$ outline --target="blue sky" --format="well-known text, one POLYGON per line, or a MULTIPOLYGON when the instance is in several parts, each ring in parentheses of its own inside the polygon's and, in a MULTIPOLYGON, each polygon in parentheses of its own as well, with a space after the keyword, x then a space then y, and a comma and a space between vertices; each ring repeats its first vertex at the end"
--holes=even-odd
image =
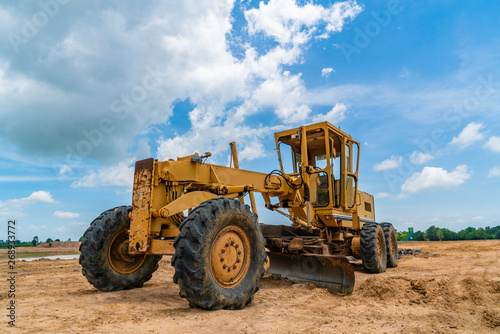
MULTIPOLYGON (((47 238, 78 239, 95 217, 108 208, 130 204, 134 161, 149 157, 164 159, 200 152, 212 151, 211 163, 228 164, 229 142, 237 141, 241 168, 268 172, 278 167, 272 133, 325 119, 342 128, 362 144, 359 188, 375 195, 376 219, 392 222, 399 231, 411 227, 422 230, 434 225, 457 231, 469 226, 482 227, 499 225, 500 147, 500 4, 495 1, 349 1, 345 2, 280 0, 260 1, 157 1, 144 4, 130 1, 83 1, 44 0, 36 1, 0 2, 0 210, 0 221, 19 220, 18 239, 47 238)), ((259 216, 264 223, 284 222, 280 218, 261 207, 259 216)), ((0 234, 0 239, 6 239, 6 228, 0 234)))

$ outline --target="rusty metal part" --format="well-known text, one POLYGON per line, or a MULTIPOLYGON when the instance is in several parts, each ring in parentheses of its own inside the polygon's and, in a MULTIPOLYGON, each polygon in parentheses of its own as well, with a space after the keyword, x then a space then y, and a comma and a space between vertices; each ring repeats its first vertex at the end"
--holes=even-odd
POLYGON ((141 267, 145 260, 147 255, 143 254, 137 255, 136 256, 128 254, 129 234, 128 229, 123 229, 114 236, 110 244, 108 251, 108 260, 112 268, 117 272, 121 274, 127 274, 131 273, 135 271, 141 267))
POLYGON ((288 245, 288 250, 292 251, 296 251, 303 250, 304 248, 304 239, 302 238, 293 238, 288 245))
POLYGON ((172 255, 175 253, 175 249, 173 246, 174 239, 166 240, 152 239, 151 242, 150 251, 147 253, 154 254, 168 255, 172 255))
POLYGON ((283 276, 295 283, 308 282, 315 283, 318 287, 325 288, 334 293, 347 294, 352 293, 355 283, 354 269, 345 256, 327 255, 304 254, 268 253, 270 260, 270 273, 283 276))
POLYGON ((142 161, 137 161, 135 167, 134 181, 131 216, 130 239, 129 247, 131 252, 139 251, 142 252, 146 252, 149 247, 149 235, 151 220, 150 210, 152 201, 153 176, 155 163, 154 159, 150 158, 142 161))
POLYGON ((250 243, 249 239, 244 230, 237 226, 231 225, 222 229, 215 238, 211 246, 209 263, 212 276, 217 284, 224 288, 231 288, 237 286, 244 278, 249 268, 251 254, 250 243))
POLYGON ((351 245, 350 249, 351 247, 352 256, 358 259, 361 258, 360 240, 360 236, 359 235, 352 237, 351 245))

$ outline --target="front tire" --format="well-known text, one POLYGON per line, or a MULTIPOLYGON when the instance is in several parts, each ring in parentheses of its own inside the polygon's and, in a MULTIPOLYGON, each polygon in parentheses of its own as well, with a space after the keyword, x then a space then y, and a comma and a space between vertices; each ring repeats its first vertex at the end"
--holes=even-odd
POLYGON ((130 220, 128 215, 131 209, 130 206, 121 206, 104 212, 92 222, 90 226, 84 234, 82 242, 80 246, 80 255, 79 262, 82 267, 82 273, 93 286, 102 291, 116 291, 142 287, 145 282, 151 279, 153 272, 158 269, 158 263, 162 255, 139 255, 133 256, 128 254, 128 233, 130 226, 130 220))
POLYGON ((360 244, 362 262, 365 273, 380 273, 385 272, 387 265, 387 248, 384 233, 382 227, 376 223, 365 223, 362 228, 360 244))
POLYGON ((382 226, 384 233, 387 249, 387 267, 392 268, 397 267, 398 263, 398 250, 396 233, 394 228, 392 224, 386 222, 379 224, 382 226))
POLYGON ((241 204, 239 201, 225 198, 219 198, 204 202, 192 211, 180 227, 180 232, 174 242, 175 253, 171 261, 175 269, 174 282, 179 285, 180 290, 179 295, 188 300, 190 306, 211 310, 222 309, 242 309, 253 300, 254 295, 260 287, 260 279, 263 275, 266 256, 265 249, 265 240, 262 235, 260 226, 257 221, 257 215, 251 212, 248 206, 241 204))

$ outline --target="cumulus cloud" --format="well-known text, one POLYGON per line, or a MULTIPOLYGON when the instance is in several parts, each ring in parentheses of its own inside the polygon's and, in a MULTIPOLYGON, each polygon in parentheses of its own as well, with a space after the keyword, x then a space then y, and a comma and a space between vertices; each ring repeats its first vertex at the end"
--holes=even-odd
POLYGON ((321 71, 321 75, 324 77, 328 77, 332 72, 334 72, 333 68, 323 68, 321 71))
POLYGON ((390 158, 383 161, 374 165, 373 169, 376 171, 382 171, 394 169, 398 168, 401 165, 402 161, 402 157, 398 156, 391 156, 390 158))
POLYGON ((20 218, 25 216, 25 208, 33 205, 42 203, 49 204, 56 204, 58 203, 53 197, 50 192, 40 190, 32 193, 26 197, 14 199, 9 199, 4 202, 0 201, 0 218, 3 219, 20 218))
POLYGON ((491 136, 485 144, 484 147, 489 149, 494 152, 500 153, 500 137, 496 136, 491 136))
POLYGON ((260 32, 282 44, 295 43, 302 44, 308 41, 313 33, 325 38, 331 33, 340 31, 345 23, 353 19, 362 11, 362 7, 353 1, 339 2, 327 7, 310 3, 301 6, 294 0, 274 0, 265 4, 261 2, 260 7, 246 11, 245 16, 248 22, 248 31, 253 34, 260 32), (323 26, 318 27, 319 23, 323 26))
POLYGON ((494 167, 489 170, 488 177, 495 177, 500 176, 500 166, 496 166, 494 167))
POLYGON ((411 155, 410 158, 410 162, 416 165, 424 164, 425 163, 435 158, 430 154, 418 151, 414 151, 411 155))
POLYGON ((257 140, 247 144, 245 147, 238 155, 239 160, 251 160, 264 157, 266 156, 265 150, 263 145, 261 141, 257 140))
POLYGON ((466 165, 460 165, 450 172, 438 167, 424 167, 422 171, 413 173, 404 183, 401 188, 404 194, 409 194, 440 189, 452 188, 463 184, 468 179, 469 179, 472 173, 466 165))
MULTIPOLYGON (((286 124, 305 121, 312 111, 306 100, 306 90, 300 74, 287 72, 282 68, 300 62, 309 41, 315 37, 328 38, 357 16, 363 9, 353 0, 325 6, 289 0, 274 0, 259 3, 254 9, 243 5, 243 17, 232 17, 235 3, 231 1, 221 2, 216 6, 209 0, 194 1, 139 3, 72 2, 60 8, 60 13, 29 42, 20 46, 15 57, 8 43, 2 43, 0 50, 0 134, 22 152, 66 159, 60 175, 65 175, 88 158, 107 163, 124 160, 135 145, 136 136, 155 124, 166 124, 177 102, 187 100, 194 106, 191 115, 192 129, 178 135, 173 134, 161 140, 158 154, 164 154, 164 147, 178 142, 177 136, 190 144, 177 150, 190 154, 197 136, 198 125, 192 122, 202 120, 201 128, 213 131, 223 126, 243 127, 247 116, 272 109, 277 120, 286 124), (271 48, 252 45, 260 33, 278 43, 271 48), (232 39, 233 21, 242 20, 241 36, 232 39)), ((0 12, 3 25, 9 25, 9 30, 18 31, 24 22, 18 12, 30 12, 20 4, 13 4, 0 12)), ((261 129, 250 128, 250 134, 244 138, 250 144, 261 129)), ((218 146, 225 136, 217 136, 208 146, 218 146)), ((139 153, 147 153, 147 145, 141 145, 139 153)))
POLYGON ((318 114, 314 116, 313 117, 313 123, 325 121, 327 121, 335 125, 345 119, 345 115, 347 112, 347 106, 341 103, 339 103, 334 106, 328 113, 324 114, 318 114))
POLYGON ((34 203, 38 202, 47 203, 54 203, 56 202, 53 198, 50 192, 46 191, 36 191, 27 197, 20 200, 29 203, 34 203))
POLYGON ((389 193, 383 192, 379 192, 381 193, 377 193, 375 196, 375 198, 387 198, 391 196, 389 193))
POLYGON ((484 124, 480 123, 471 122, 465 127, 457 137, 453 137, 451 144, 456 145, 462 148, 468 147, 474 143, 480 141, 484 139, 484 134, 479 131, 484 128, 484 124))
POLYGON ((299 123, 306 120, 311 110, 309 106, 303 103, 306 90, 301 81, 301 75, 291 75, 289 71, 285 71, 282 76, 276 76, 265 81, 255 90, 252 97, 252 101, 256 104, 262 107, 271 107, 275 110, 275 114, 286 123, 299 123))
POLYGON ((79 217, 81 215, 78 213, 71 212, 55 211, 53 215, 54 217, 64 219, 74 219, 79 217))
POLYGON ((133 181, 134 167, 130 166, 131 162, 121 162, 115 165, 109 167, 105 167, 92 171, 79 180, 72 183, 71 186, 73 188, 84 187, 101 187, 108 186, 131 187, 133 186, 133 181))

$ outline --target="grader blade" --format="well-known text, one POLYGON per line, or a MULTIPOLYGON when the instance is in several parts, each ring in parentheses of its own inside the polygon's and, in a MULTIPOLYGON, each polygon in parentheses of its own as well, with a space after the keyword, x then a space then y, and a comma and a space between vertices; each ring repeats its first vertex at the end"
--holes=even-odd
POLYGON ((311 254, 296 254, 274 253, 268 253, 270 260, 270 273, 280 275, 289 279, 294 283, 311 282, 319 287, 328 289, 331 293, 351 294, 354 288, 355 280, 354 271, 352 266, 344 256, 319 255, 311 254))

